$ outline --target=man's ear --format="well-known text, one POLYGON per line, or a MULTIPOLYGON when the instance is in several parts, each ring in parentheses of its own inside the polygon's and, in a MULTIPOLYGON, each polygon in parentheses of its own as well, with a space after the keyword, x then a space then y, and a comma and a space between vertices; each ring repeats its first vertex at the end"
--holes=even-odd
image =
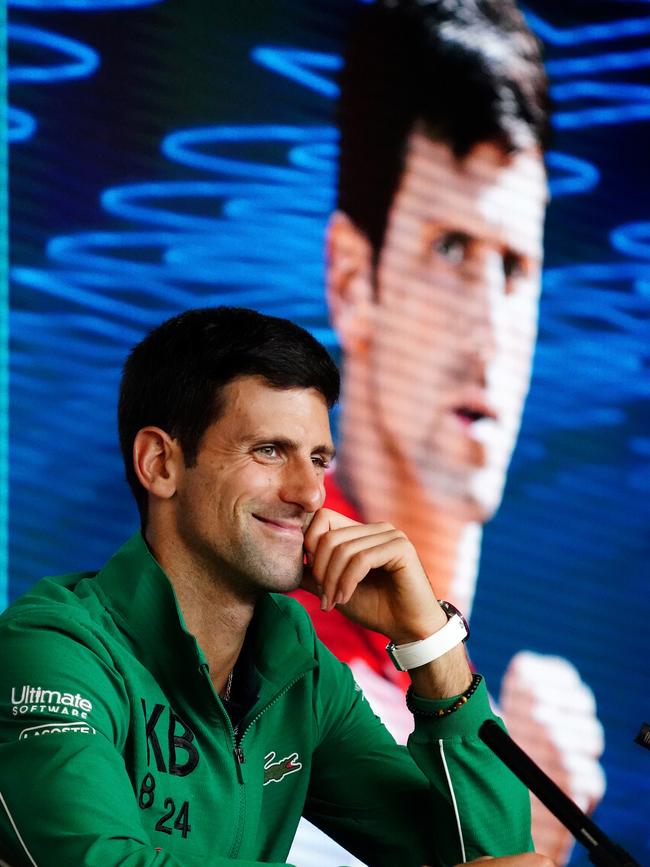
POLYGON ((170 499, 176 491, 177 476, 180 460, 182 463, 182 454, 179 444, 174 440, 163 430, 154 426, 149 426, 138 431, 134 440, 133 451, 134 470, 141 484, 152 496, 161 499, 170 499))
POLYGON ((326 269, 327 299, 331 321, 337 333, 343 350, 348 353, 363 350, 367 347, 370 334, 372 307, 374 297, 372 248, 365 235, 343 211, 337 211, 332 214, 328 225, 326 239, 326 269))

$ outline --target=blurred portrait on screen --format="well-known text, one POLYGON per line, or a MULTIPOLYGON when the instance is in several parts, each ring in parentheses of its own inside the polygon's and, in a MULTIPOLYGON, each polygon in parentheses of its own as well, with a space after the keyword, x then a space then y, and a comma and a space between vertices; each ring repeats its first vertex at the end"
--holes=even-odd
MULTIPOLYGON (((350 37, 341 75, 338 207, 327 228, 327 297, 331 320, 343 350, 343 392, 336 471, 330 481, 329 503, 365 521, 389 521, 404 530, 414 543, 437 594, 470 614, 478 576, 482 528, 499 508, 529 386, 537 329, 543 254, 543 224, 549 194, 543 153, 548 141, 548 96, 539 46, 514 3, 479 0, 463 4, 402 2, 382 2, 362 11, 350 37)), ((568 660, 522 652, 511 661, 502 683, 499 706, 516 738, 584 809, 592 810, 602 795, 605 781, 598 760, 604 743, 591 691, 568 660), (576 727, 581 760, 575 765, 576 727)), ((323 640, 350 663, 376 709, 403 741, 411 723, 398 697, 375 683, 378 675, 402 690, 405 682, 390 669, 380 642, 357 643, 345 634, 356 629, 341 617, 333 624, 306 599, 323 640)), ((563 863, 571 850, 572 836, 535 800, 534 837, 538 849, 563 863)))

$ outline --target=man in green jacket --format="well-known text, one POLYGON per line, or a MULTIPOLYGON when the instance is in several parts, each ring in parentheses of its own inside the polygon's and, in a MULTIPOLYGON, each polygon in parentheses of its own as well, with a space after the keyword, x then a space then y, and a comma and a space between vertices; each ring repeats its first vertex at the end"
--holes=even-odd
MULTIPOLYGON (((378 867, 457 863, 484 856, 502 856, 531 848, 528 794, 476 736, 479 724, 491 715, 482 678, 469 670, 463 646, 466 628, 459 614, 440 606, 409 540, 389 524, 360 524, 322 507, 324 474, 334 455, 327 413, 338 397, 338 373, 328 354, 308 333, 289 322, 238 308, 187 311, 158 327, 133 350, 124 368, 119 407, 120 437, 128 478, 142 517, 142 529, 99 571, 43 580, 0 617, 2 653, 0 725, 0 858, 13 866, 212 867, 284 863, 300 816, 304 815, 364 861, 378 867), (337 608, 354 621, 391 637, 393 658, 410 672, 408 701, 416 724, 407 749, 397 745, 370 710, 348 669, 321 646, 301 605, 281 594, 302 585, 319 595, 324 612, 337 608)), ((547 866, 542 856, 523 855, 502 864, 547 866)))

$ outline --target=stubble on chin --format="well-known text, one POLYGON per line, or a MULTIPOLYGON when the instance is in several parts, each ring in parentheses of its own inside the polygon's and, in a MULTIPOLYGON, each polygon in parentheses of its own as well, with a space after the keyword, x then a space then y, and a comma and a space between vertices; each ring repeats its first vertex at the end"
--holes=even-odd
POLYGON ((287 568, 274 570, 272 568, 268 571, 263 589, 269 592, 284 593, 291 592, 299 588, 302 582, 304 567, 302 559, 291 568, 287 568))
POLYGON ((302 548, 294 555, 284 554, 277 552, 261 551, 257 548, 243 552, 240 561, 240 572, 245 583, 256 592, 290 592, 297 589, 302 582, 304 565, 302 548))

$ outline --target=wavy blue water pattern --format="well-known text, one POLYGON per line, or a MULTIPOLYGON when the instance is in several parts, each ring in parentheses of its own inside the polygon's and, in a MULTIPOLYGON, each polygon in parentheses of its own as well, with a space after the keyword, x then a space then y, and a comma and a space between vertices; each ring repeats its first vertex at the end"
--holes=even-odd
POLYGON ((335 98, 339 92, 338 85, 333 81, 331 76, 324 76, 313 70, 324 70, 331 73, 337 72, 342 66, 342 60, 339 55, 323 52, 309 51, 302 49, 267 45, 255 47, 251 53, 251 58, 260 65, 328 98, 335 98))
POLYGON ((548 45, 573 47, 595 42, 610 41, 650 34, 650 21, 649 17, 628 19, 599 23, 580 25, 573 27, 561 28, 555 27, 525 6, 522 10, 529 25, 542 41, 548 45))
MULTIPOLYGON (((95 50, 75 39, 30 25, 10 23, 6 29, 9 40, 37 46, 55 54, 69 58, 68 62, 10 66, 7 78, 9 83, 22 82, 48 84, 65 80, 82 78, 92 75, 99 65, 99 56, 95 50)), ((64 10, 74 10, 85 12, 153 5, 163 0, 9 0, 10 7, 47 11, 64 10)), ((12 143, 26 141, 35 133, 38 124, 35 118, 22 108, 10 107, 9 114, 8 140, 12 143)))

